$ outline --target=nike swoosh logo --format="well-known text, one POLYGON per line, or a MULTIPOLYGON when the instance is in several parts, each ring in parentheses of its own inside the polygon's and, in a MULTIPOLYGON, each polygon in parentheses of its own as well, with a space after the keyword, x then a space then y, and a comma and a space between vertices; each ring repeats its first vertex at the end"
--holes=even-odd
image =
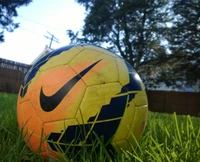
POLYGON ((41 87, 40 96, 40 103, 42 110, 46 112, 50 112, 54 110, 60 103, 63 99, 74 86, 77 82, 93 68, 97 63, 101 61, 101 60, 98 61, 92 64, 75 76, 65 84, 54 94, 50 96, 46 96, 44 93, 42 88, 41 87))

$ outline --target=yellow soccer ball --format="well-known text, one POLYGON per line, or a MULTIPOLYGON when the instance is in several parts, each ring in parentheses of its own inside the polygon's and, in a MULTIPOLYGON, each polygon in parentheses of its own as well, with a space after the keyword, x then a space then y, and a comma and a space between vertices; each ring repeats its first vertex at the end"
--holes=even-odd
POLYGON ((82 147, 92 147, 93 141, 96 137, 94 133, 99 137, 103 137, 103 141, 106 145, 108 149, 113 149, 117 151, 124 150, 130 150, 134 142, 133 135, 139 140, 146 126, 148 110, 147 96, 142 82, 138 74, 129 63, 119 56, 103 48, 87 44, 85 45, 70 45, 52 51, 39 59, 31 68, 26 75, 20 89, 18 96, 17 109, 17 113, 19 128, 23 130, 24 135, 24 139, 31 150, 35 152, 39 149, 42 157, 46 158, 49 156, 53 158, 58 157, 66 152, 68 148, 79 149, 82 147))

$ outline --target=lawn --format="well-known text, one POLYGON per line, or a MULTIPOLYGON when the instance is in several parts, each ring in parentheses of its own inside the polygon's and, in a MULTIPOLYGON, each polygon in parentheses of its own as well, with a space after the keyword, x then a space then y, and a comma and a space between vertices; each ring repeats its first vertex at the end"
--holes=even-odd
MULTIPOLYGON (((173 114, 167 114, 161 113, 149 112, 148 122, 144 133, 142 137, 135 147, 133 147, 131 152, 125 151, 121 154, 116 154, 113 156, 109 156, 103 144, 99 141, 101 147, 100 151, 90 150, 90 152, 86 150, 79 153, 79 162, 102 162, 106 161, 125 162, 176 162, 200 162, 200 118, 198 118, 173 114)), ((16 109, 17 95, 15 94, 0 93, 0 162, 24 162, 32 162, 39 162, 43 161, 38 154, 31 152, 28 148, 24 142, 20 131, 17 124, 16 109)), ((75 161, 78 156, 74 154, 74 156, 70 162, 75 161)), ((51 162, 58 161, 67 161, 67 157, 65 160, 56 160, 50 159, 51 162)))

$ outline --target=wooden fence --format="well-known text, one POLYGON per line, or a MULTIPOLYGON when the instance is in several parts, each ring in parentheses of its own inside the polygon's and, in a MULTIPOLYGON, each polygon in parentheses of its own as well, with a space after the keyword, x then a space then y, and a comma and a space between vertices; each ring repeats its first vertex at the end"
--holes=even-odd
POLYGON ((149 110, 157 112, 162 112, 171 113, 175 112, 178 114, 189 115, 196 116, 200 116, 200 93, 190 92, 184 92, 166 91, 148 91, 147 93, 149 105, 149 110))
POLYGON ((30 67, 30 65, 25 64, 4 59, 0 58, 0 91, 6 92, 17 93, 18 93, 19 89, 20 86, 23 80, 25 74, 25 72, 26 74, 30 67))
MULTIPOLYGON (((162 91, 147 91, 148 100, 149 104, 149 110, 157 112, 162 112, 171 113, 175 112, 178 114, 182 114, 195 116, 199 116, 200 114, 200 93, 184 92, 162 91)), ((0 92, 5 92, 18 93, 19 89, 20 86, 23 80, 25 75, 29 69, 30 65, 20 63, 8 60, 2 59, 0 57, 0 92)))

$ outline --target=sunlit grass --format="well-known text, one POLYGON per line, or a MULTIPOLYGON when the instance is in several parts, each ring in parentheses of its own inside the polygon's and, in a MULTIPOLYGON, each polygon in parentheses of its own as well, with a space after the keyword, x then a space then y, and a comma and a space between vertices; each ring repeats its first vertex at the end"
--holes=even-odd
MULTIPOLYGON (((118 154, 110 155, 106 149, 101 139, 96 135, 96 141, 94 141, 94 146, 89 150, 85 148, 78 152, 72 152, 70 158, 63 156, 63 160, 48 159, 52 162, 59 161, 102 162, 106 161, 111 162, 111 161, 120 162, 169 162, 200 162, 200 119, 194 117, 171 114, 157 113, 149 112, 148 124, 142 137, 140 141, 136 141, 136 146, 133 146, 131 151, 123 150, 123 154, 118 154)), ((30 162, 40 162, 44 160, 37 154, 30 151, 23 140, 20 129, 18 129, 16 113, 16 107, 17 95, 15 94, 0 93, 0 162, 7 162, 21 162, 25 161, 30 162)))

